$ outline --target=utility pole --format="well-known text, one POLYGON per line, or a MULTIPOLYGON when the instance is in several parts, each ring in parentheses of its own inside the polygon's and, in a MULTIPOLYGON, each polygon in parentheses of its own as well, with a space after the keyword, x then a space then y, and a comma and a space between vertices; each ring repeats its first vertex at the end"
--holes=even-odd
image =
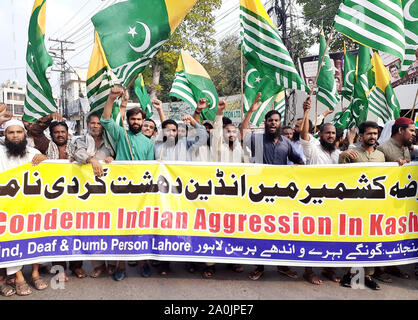
POLYGON ((65 52, 74 51, 74 49, 70 49, 67 47, 64 48, 64 45, 70 44, 74 44, 74 42, 63 40, 53 39, 49 38, 49 41, 55 42, 59 44, 59 48, 51 48, 50 50, 58 60, 59 69, 53 69, 50 71, 60 72, 61 91, 60 95, 60 104, 59 106, 60 112, 64 117, 68 117, 68 112, 66 95, 65 84, 65 75, 66 71, 65 67, 66 63, 65 56, 65 52))

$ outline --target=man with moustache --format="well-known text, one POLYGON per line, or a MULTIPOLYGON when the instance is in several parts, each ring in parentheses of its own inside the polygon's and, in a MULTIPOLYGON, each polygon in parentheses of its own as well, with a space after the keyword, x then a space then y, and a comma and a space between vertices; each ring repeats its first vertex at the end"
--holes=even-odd
MULTIPOLYGON (((140 108, 138 107, 131 109, 126 112, 126 116, 129 128, 128 130, 118 125, 112 117, 113 106, 116 99, 122 98, 122 101, 120 109, 123 118, 129 97, 128 90, 118 87, 113 87, 109 95, 100 121, 104 128, 110 135, 116 145, 116 160, 126 161, 139 160, 154 160, 154 146, 152 140, 141 133, 143 123, 146 116, 145 112, 140 108)), ((120 281, 126 278, 126 265, 125 261, 120 261, 116 271, 113 275, 114 280, 120 281)))
MULTIPOLYGON (((304 117, 302 121, 302 129, 300 133, 300 142, 303 148, 304 154, 307 160, 307 165, 322 164, 338 164, 339 157, 354 157, 356 151, 350 149, 346 151, 342 152, 336 147, 336 127, 330 123, 325 123, 320 127, 319 136, 319 146, 316 140, 309 133, 309 117, 308 117, 311 106, 311 99, 310 97, 303 103, 304 117)), ((313 284, 319 285, 323 281, 317 277, 313 271, 312 267, 305 267, 304 279, 313 284)), ((328 267, 323 269, 322 275, 334 282, 340 282, 340 278, 338 278, 332 269, 328 267)))
MULTIPOLYGON (((339 160, 339 164, 368 162, 385 162, 385 157, 383 153, 375 148, 378 137, 378 129, 379 127, 377 123, 371 121, 367 121, 360 124, 359 129, 360 140, 362 141, 361 145, 351 150, 355 151, 350 155, 340 155, 339 160)), ((372 290, 380 290, 380 286, 372 279, 375 269, 372 267, 365 267, 364 273, 365 275, 364 284, 372 290)), ((347 272, 343 277, 340 285, 347 287, 351 287, 351 279, 353 276, 349 267, 347 272)))
MULTIPOLYGON (((32 162, 33 165, 38 165, 44 158, 39 151, 31 147, 27 146, 27 137, 23 122, 16 120, 10 120, 4 123, 5 131, 5 138, 4 145, 0 145, 0 172, 6 171, 27 163, 32 162)), ((9 284, 3 283, 1 286, 2 295, 9 296, 15 293, 22 296, 31 294, 32 291, 25 279, 22 270, 22 266, 6 268, 8 276, 16 275, 14 279, 10 279, 10 283, 14 288, 10 288, 9 284)), ((38 290, 43 290, 47 288, 49 284, 39 275, 39 264, 33 264, 32 269, 31 284, 38 290)))
MULTIPOLYGON (((275 110, 269 111, 265 116, 265 133, 250 133, 250 120, 253 113, 257 111, 261 104, 261 93, 258 93, 255 99, 246 115, 241 127, 241 135, 243 138, 245 147, 251 150, 251 157, 255 163, 259 163, 277 165, 287 165, 288 159, 296 164, 304 164, 302 159, 295 151, 290 141, 286 138, 281 136, 281 117, 279 112, 275 110)), ((293 279, 298 278, 297 273, 286 266, 277 266, 279 272, 293 279)), ((253 270, 249 276, 251 280, 258 280, 264 273, 264 265, 258 265, 255 270, 253 270)))

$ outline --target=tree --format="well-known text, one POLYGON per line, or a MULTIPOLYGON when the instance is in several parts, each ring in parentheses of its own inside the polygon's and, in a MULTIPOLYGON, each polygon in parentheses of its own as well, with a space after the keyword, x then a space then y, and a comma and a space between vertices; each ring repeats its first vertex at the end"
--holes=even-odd
MULTIPOLYGON (((302 6, 303 10, 304 19, 310 27, 306 32, 314 39, 318 39, 320 29, 323 25, 325 35, 329 37, 333 23, 339 7, 343 0, 296 0, 297 3, 302 6)), ((342 51, 344 47, 344 40, 346 41, 347 49, 354 49, 355 47, 354 42, 349 39, 340 33, 334 32, 333 38, 331 39, 329 51, 331 52, 342 51)))
POLYGON ((160 95, 163 91, 167 91, 159 98, 165 97, 168 93, 166 85, 172 83, 179 56, 180 49, 184 49, 193 53, 197 53, 202 57, 209 55, 216 43, 213 37, 215 33, 214 25, 215 17, 212 11, 221 8, 222 0, 198 0, 197 2, 170 38, 163 46, 160 51, 152 60, 150 64, 151 70, 147 70, 144 74, 145 84, 150 86, 150 95, 151 99, 155 98, 160 95))

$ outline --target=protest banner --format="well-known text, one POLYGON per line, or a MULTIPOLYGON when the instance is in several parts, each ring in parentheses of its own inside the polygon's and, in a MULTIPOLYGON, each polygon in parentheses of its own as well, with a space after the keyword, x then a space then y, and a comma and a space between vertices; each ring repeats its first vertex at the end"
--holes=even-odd
POLYGON ((48 161, 35 167, 29 164, 3 172, 0 178, 0 267, 51 261, 90 260, 133 260, 152 259, 170 261, 190 261, 297 266, 373 266, 418 263, 417 165, 414 163, 400 167, 395 163, 351 165, 295 166, 270 166, 266 165, 145 161, 141 162, 117 162, 104 166, 106 173, 102 178, 94 177, 90 165, 70 164, 66 161, 48 161))

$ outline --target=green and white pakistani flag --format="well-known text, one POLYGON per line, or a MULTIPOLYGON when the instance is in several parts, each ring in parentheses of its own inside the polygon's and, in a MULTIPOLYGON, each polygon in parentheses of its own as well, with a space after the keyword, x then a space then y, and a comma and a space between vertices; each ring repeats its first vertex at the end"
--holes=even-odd
POLYGON ((399 58, 403 62, 405 55, 405 41, 404 14, 401 0, 344 0, 340 7, 335 19, 334 27, 338 31, 357 42, 374 49, 389 53, 399 58))
POLYGON ((344 130, 348 128, 350 129, 356 125, 356 122, 353 116, 352 112, 351 105, 344 110, 344 111, 336 113, 334 118, 331 122, 337 128, 344 130))
POLYGON ((414 0, 402 0, 404 20, 405 34, 406 49, 405 47, 405 58, 402 64, 401 69, 400 76, 404 77, 408 69, 416 60, 416 52, 418 49, 418 1, 414 0))
POLYGON ((98 32, 107 59, 112 70, 124 87, 128 86, 133 78, 138 74, 143 72, 151 60, 158 52, 161 47, 170 37, 177 27, 183 20, 188 12, 193 6, 197 0, 125 0, 110 6, 96 14, 91 19, 95 28, 98 32))
POLYGON ((248 112, 254 100, 259 92, 262 92, 261 99, 261 104, 257 111, 251 116, 250 123, 253 125, 259 126, 264 120, 265 114, 271 110, 274 104, 276 95, 283 89, 277 85, 275 80, 270 78, 268 75, 262 76, 257 69, 252 66, 249 61, 247 65, 248 70, 245 77, 244 102, 244 115, 248 112))
POLYGON ((174 81, 170 91, 169 96, 177 98, 186 102, 195 110, 197 106, 198 101, 203 98, 207 99, 209 106, 202 111, 202 118, 208 120, 214 121, 216 116, 219 99, 216 89, 209 75, 200 63, 182 49, 179 59, 174 81))
POLYGON ((385 123, 391 120, 395 120, 400 117, 400 105, 395 95, 393 88, 392 88, 390 75, 388 71, 384 65, 378 53, 375 52, 372 59, 373 70, 375 79, 375 87, 370 93, 368 98, 370 111, 377 115, 385 123))
POLYGON ((275 81, 277 86, 286 89, 290 89, 303 90, 309 93, 309 89, 301 78, 287 49, 284 45, 277 30, 273 24, 265 9, 259 0, 240 0, 240 8, 241 12, 240 17, 242 41, 241 46, 242 46, 243 54, 246 58, 259 72, 262 77, 268 76, 275 81))
POLYGON ((374 73, 372 70, 373 67, 371 61, 371 49, 367 47, 360 45, 358 53, 357 66, 357 70, 356 74, 353 94, 353 98, 349 107, 350 107, 352 114, 357 126, 358 126, 363 122, 367 120, 369 108, 368 98, 369 94, 375 83, 374 73))
POLYGON ((322 64, 317 81, 317 85, 318 89, 316 97, 318 101, 322 103, 329 109, 333 110, 339 101, 339 96, 337 87, 334 75, 335 73, 333 64, 329 56, 328 50, 326 50, 326 40, 323 31, 321 31, 320 38, 320 45, 318 65, 318 69, 320 68, 320 64, 322 59, 322 64))
POLYGON ((152 117, 153 113, 151 100, 146 89, 144 81, 142 74, 140 74, 135 81, 134 85, 134 89, 135 93, 139 100, 141 107, 146 113, 146 118, 148 119, 152 117))
POLYGON ((52 113, 57 112, 57 107, 53 98, 52 90, 49 82, 46 76, 46 71, 54 62, 46 50, 44 42, 45 34, 46 4, 46 0, 35 0, 29 24, 28 37, 28 41, 26 57, 26 62, 27 80, 25 102, 23 120, 25 121, 34 122, 38 119, 52 113))
POLYGON ((344 44, 344 61, 343 80, 343 84, 341 92, 342 96, 346 99, 350 101, 353 94, 355 77, 356 65, 356 63, 357 57, 346 50, 345 41, 344 44))

